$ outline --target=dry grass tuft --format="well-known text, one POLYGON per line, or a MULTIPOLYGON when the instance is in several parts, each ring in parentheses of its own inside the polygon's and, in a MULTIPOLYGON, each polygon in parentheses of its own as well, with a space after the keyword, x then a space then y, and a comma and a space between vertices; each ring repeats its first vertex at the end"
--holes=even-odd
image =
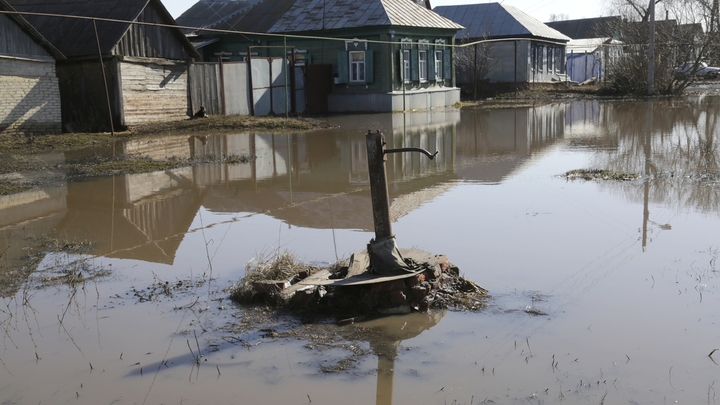
POLYGON ((579 179, 588 181, 591 180, 602 180, 625 181, 636 180, 639 176, 634 173, 629 173, 617 172, 609 170, 593 169, 577 169, 569 171, 562 175, 564 177, 569 180, 579 179))

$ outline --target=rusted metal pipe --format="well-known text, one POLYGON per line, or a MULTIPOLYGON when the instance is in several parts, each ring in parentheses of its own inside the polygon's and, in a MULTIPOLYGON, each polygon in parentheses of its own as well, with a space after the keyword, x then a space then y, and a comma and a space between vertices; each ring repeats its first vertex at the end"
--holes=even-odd
POLYGON ((426 150, 421 148, 409 147, 410 148, 405 148, 387 149, 383 152, 386 154, 390 153, 413 152, 419 152, 425 154, 429 159, 434 160, 435 156, 440 152, 437 151, 432 154, 426 150))
POLYGON ((378 241, 392 236, 391 220, 390 215, 390 202, 387 182, 386 163, 386 154, 390 153, 413 152, 419 152, 425 154, 430 160, 434 159, 438 152, 431 153, 421 148, 408 147, 410 148, 385 149, 386 143, 384 136, 379 130, 373 133, 369 129, 366 137, 368 167, 375 232, 375 240, 378 241))
POLYGON ((366 138, 368 167, 375 232, 375 240, 380 240, 392 236, 391 222, 389 208, 390 206, 385 163, 386 159, 385 154, 385 150, 386 142, 384 136, 379 130, 373 134, 369 129, 366 138))

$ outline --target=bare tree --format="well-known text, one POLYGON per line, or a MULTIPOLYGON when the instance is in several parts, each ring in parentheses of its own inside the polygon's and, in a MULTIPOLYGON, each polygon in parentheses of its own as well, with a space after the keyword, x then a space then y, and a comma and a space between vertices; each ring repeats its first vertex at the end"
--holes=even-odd
POLYGON ((561 13, 557 14, 553 13, 549 16, 551 22, 562 21, 569 20, 569 15, 567 14, 561 13))
MULTIPOLYGON (((612 0, 609 4, 610 12, 619 14, 625 17, 629 17, 633 20, 638 20, 644 22, 649 22, 650 12, 649 1, 645 0, 612 0)), ((657 5, 663 2, 663 0, 655 0, 655 4, 657 5)), ((656 12, 663 8, 657 7, 656 12)))
MULTIPOLYGON (((655 33, 655 64, 653 88, 660 94, 677 94, 698 78, 693 74, 700 62, 705 61, 711 62, 717 59, 719 44, 717 31, 704 31, 703 27, 713 26, 713 7, 718 0, 654 0, 659 6, 656 14, 664 17, 656 18, 655 33), (696 66, 683 72, 688 74, 679 74, 677 68, 681 63, 696 66)), ((624 56, 612 62, 610 69, 613 73, 607 85, 612 91, 620 93, 643 93, 647 87, 649 27, 649 1, 641 0, 613 0, 612 4, 616 11, 621 13, 622 23, 618 30, 624 43, 624 56)))
POLYGON ((458 48, 457 47, 456 60, 457 82, 461 85, 476 98, 478 93, 482 93, 486 88, 489 82, 487 78, 488 74, 497 61, 493 54, 493 47, 492 43, 482 42, 486 37, 476 39, 472 39, 465 37, 459 41, 468 45, 458 48))

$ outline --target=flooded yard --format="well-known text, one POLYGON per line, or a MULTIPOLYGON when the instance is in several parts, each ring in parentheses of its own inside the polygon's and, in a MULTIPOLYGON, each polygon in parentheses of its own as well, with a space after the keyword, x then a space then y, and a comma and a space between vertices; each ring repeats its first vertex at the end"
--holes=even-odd
POLYGON ((335 129, 289 134, 236 133, 178 135, 137 139, 105 149, 38 157, 53 162, 77 158, 82 154, 134 154, 153 157, 257 156, 251 163, 207 164, 165 171, 61 182, 0 198, 0 405, 8 404, 554 404, 717 403, 720 377, 720 279, 720 147, 720 96, 696 96, 640 102, 579 101, 512 108, 449 110, 406 114, 330 117, 335 129), (479 312, 435 311, 383 318, 343 326, 240 307, 229 301, 227 289, 245 275, 247 263, 288 251, 307 263, 322 266, 363 250, 374 234, 365 149, 366 131, 384 131, 389 148, 418 147, 440 152, 433 162, 418 154, 389 154, 387 163, 393 225, 399 246, 446 255, 462 274, 490 291, 487 308, 479 312), (637 179, 569 179, 564 174, 577 168, 636 174, 637 179))

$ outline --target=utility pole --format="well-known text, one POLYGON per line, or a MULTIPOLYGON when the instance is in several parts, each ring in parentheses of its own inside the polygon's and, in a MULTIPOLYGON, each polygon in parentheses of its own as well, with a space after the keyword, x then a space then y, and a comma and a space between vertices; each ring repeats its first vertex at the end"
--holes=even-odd
POLYGON ((649 24, 649 37, 648 60, 648 95, 653 95, 654 93, 653 85, 654 79, 654 54, 655 20, 655 0, 650 0, 649 5, 649 11, 650 15, 649 24))

